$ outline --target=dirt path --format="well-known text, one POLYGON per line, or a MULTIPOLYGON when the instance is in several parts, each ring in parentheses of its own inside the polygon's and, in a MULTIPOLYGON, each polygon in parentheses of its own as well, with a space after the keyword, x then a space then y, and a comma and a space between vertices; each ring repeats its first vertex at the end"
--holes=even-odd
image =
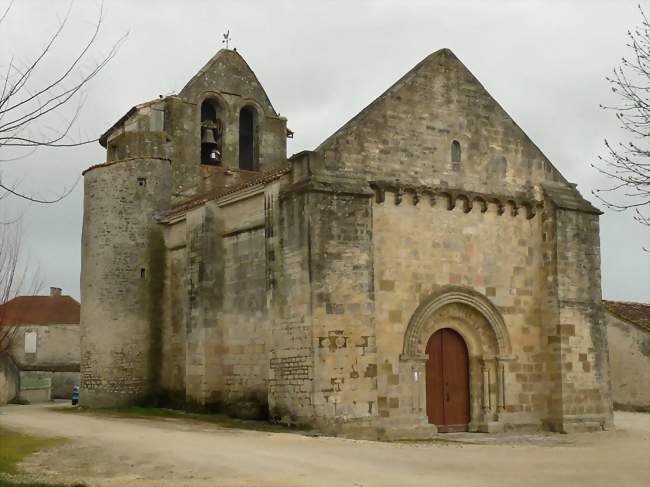
POLYGON ((617 413, 617 431, 575 435, 507 436, 474 435, 468 442, 386 443, 226 429, 212 425, 180 420, 115 418, 60 413, 41 406, 8 406, 0 408, 0 426, 37 435, 66 437, 74 440, 66 446, 32 455, 21 467, 51 481, 86 481, 89 485, 110 486, 429 486, 562 486, 650 486, 650 414, 617 413))

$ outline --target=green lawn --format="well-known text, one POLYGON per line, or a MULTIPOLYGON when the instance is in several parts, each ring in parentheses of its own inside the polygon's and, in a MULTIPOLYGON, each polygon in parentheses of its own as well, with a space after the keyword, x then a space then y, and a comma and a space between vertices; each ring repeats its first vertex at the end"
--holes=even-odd
MULTIPOLYGON (((14 432, 0 427, 0 475, 5 474, 19 474, 17 466, 25 457, 38 450, 45 448, 57 446, 64 444, 67 440, 55 438, 38 438, 14 432)), ((8 480, 0 478, 0 487, 12 487, 16 486, 27 487, 83 487, 83 484, 76 484, 73 486, 68 486, 61 484, 29 483, 18 483, 8 480)))
POLYGON ((13 474, 18 473, 17 465, 23 458, 39 449, 56 446, 63 444, 67 440, 52 438, 37 438, 17 433, 0 427, 0 472, 13 474))

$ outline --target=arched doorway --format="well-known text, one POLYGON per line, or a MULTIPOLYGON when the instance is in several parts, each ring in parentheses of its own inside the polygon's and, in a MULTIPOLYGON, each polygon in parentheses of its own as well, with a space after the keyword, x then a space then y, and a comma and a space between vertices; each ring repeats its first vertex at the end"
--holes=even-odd
POLYGON ((467 346, 462 336, 451 328, 442 328, 432 334, 427 343, 426 350, 428 357, 425 368, 426 384, 426 409, 429 422, 438 426, 438 432, 467 431, 470 420, 469 369, 469 359, 467 346))

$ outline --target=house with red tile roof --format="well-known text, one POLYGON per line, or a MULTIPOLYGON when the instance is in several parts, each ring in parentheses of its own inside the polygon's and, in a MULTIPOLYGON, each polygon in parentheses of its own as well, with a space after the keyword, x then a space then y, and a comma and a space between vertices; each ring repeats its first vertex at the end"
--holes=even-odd
POLYGON ((5 337, 1 349, 6 352, 19 371, 20 395, 33 400, 48 400, 52 398, 68 398, 74 385, 79 383, 80 345, 80 303, 69 295, 63 295, 60 288, 51 287, 49 296, 18 296, 0 306, 0 337, 5 337))

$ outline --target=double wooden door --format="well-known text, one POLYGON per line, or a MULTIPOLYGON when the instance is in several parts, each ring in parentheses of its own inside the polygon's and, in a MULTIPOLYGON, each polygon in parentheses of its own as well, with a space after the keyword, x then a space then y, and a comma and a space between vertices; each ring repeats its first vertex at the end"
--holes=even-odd
POLYGON ((439 432, 466 431, 470 420, 469 407, 469 380, 468 353, 466 345, 462 337, 452 329, 445 328, 437 331, 430 338, 427 344, 426 351, 429 357, 426 364, 426 403, 427 415, 430 423, 437 425, 439 432))

